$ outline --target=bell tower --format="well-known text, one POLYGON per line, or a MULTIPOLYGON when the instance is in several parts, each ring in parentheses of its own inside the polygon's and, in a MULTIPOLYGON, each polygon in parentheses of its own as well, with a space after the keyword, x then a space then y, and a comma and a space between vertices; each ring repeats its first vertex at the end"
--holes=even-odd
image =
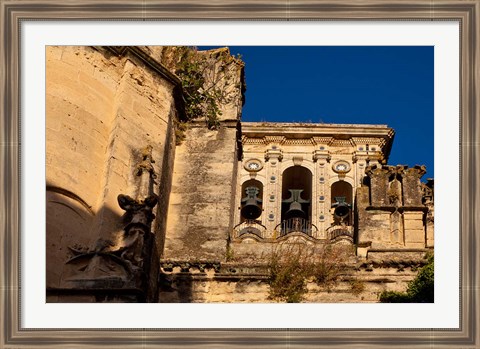
POLYGON ((357 189, 364 185, 366 166, 379 166, 387 162, 395 131, 385 125, 368 125, 251 123, 244 122, 242 128, 243 158, 239 161, 236 200, 238 206, 234 213, 234 227, 231 238, 232 244, 240 244, 249 242, 266 243, 303 240, 313 244, 337 243, 354 244, 357 240, 355 201, 357 189))

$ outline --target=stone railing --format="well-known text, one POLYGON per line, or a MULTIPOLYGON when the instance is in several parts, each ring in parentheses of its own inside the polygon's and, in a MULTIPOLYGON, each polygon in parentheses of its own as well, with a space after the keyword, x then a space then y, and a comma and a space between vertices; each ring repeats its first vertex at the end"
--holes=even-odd
POLYGON ((312 237, 314 233, 318 231, 317 227, 308 220, 301 218, 292 218, 283 221, 275 227, 275 231, 279 232, 279 237, 281 237, 291 233, 303 233, 307 235, 312 237))
POLYGON ((353 242, 353 227, 351 226, 339 225, 335 225, 330 227, 327 229, 327 238, 332 241, 341 239, 345 239, 349 240, 353 242))
POLYGON ((253 234, 263 239, 265 238, 266 227, 259 222, 260 221, 252 220, 247 220, 237 225, 233 228, 233 232, 234 238, 241 238, 243 235, 248 234, 253 234))

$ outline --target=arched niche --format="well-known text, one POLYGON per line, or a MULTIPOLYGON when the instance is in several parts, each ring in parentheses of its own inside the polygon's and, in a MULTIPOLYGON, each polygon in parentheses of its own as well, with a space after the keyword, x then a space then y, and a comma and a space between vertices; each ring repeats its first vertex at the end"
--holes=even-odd
POLYGON ((353 203, 353 188, 351 184, 345 181, 336 181, 331 186, 331 206, 334 210, 333 209, 334 216, 334 220, 337 224, 341 221, 340 217, 344 217, 343 223, 344 221, 347 225, 351 225, 352 221, 353 203))
POLYGON ((312 187, 312 172, 304 166, 293 166, 286 169, 285 170, 282 175, 282 204, 281 217, 282 221, 288 218, 288 211, 291 209, 293 201, 298 201, 302 210, 305 214, 305 219, 309 221, 311 217, 312 187), (296 193, 298 196, 294 197, 296 193))
POLYGON ((47 287, 60 287, 62 282, 64 265, 68 258, 69 251, 69 247, 76 245, 81 245, 86 246, 92 237, 89 235, 95 214, 84 200, 74 193, 62 188, 47 185, 46 192, 46 279, 47 287))
POLYGON ((263 183, 255 179, 249 179, 243 183, 241 188, 240 205, 241 209, 240 212, 241 222, 249 220, 256 220, 260 219, 263 209, 263 183), (256 190, 252 189, 256 187, 256 190))

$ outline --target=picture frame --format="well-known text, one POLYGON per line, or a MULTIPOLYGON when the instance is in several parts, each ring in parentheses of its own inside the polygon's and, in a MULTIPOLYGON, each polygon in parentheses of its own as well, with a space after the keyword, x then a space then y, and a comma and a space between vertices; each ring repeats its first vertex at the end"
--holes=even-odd
POLYGON ((269 348, 328 348, 332 347, 353 348, 363 344, 371 348, 433 348, 480 348, 478 329, 479 308, 478 225, 476 214, 478 207, 477 183, 478 177, 478 151, 477 118, 479 114, 479 39, 480 0, 441 1, 413 0, 403 2, 342 0, 334 2, 320 0, 287 2, 268 0, 258 1, 250 0, 239 3, 227 0, 170 2, 153 0, 146 3, 118 0, 99 2, 92 0, 64 2, 56 0, 9 1, 1 1, 2 26, 1 33, 2 72, 1 99, 3 108, 0 122, 2 153, 0 173, 4 189, 0 192, 1 207, 0 264, 0 322, 2 326, 0 333, 0 346, 4 348, 59 347, 104 348, 180 348, 184 347, 207 348, 217 347, 228 348, 248 347, 269 348), (310 329, 285 328, 267 329, 220 329, 193 328, 189 329, 61 329, 22 328, 20 315, 22 306, 20 269, 21 265, 21 192, 20 173, 21 144, 20 139, 21 121, 21 22, 27 20, 112 20, 116 19, 145 20, 243 20, 278 21, 301 20, 384 21, 393 20, 438 21, 458 21, 460 25, 461 106, 460 203, 461 260, 460 269, 460 327, 456 329, 310 329))

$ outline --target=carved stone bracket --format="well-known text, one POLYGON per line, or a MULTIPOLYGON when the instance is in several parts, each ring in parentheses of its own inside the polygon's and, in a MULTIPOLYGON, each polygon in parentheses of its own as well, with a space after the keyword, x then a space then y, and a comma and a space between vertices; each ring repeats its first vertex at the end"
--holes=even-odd
POLYGON ((268 161, 271 159, 276 159, 277 161, 281 161, 283 157, 283 152, 279 149, 272 149, 274 148, 266 150, 265 155, 265 160, 268 161))
POLYGON ((314 162, 315 162, 322 159, 328 162, 330 162, 331 156, 328 150, 314 150, 313 153, 312 158, 314 162))

